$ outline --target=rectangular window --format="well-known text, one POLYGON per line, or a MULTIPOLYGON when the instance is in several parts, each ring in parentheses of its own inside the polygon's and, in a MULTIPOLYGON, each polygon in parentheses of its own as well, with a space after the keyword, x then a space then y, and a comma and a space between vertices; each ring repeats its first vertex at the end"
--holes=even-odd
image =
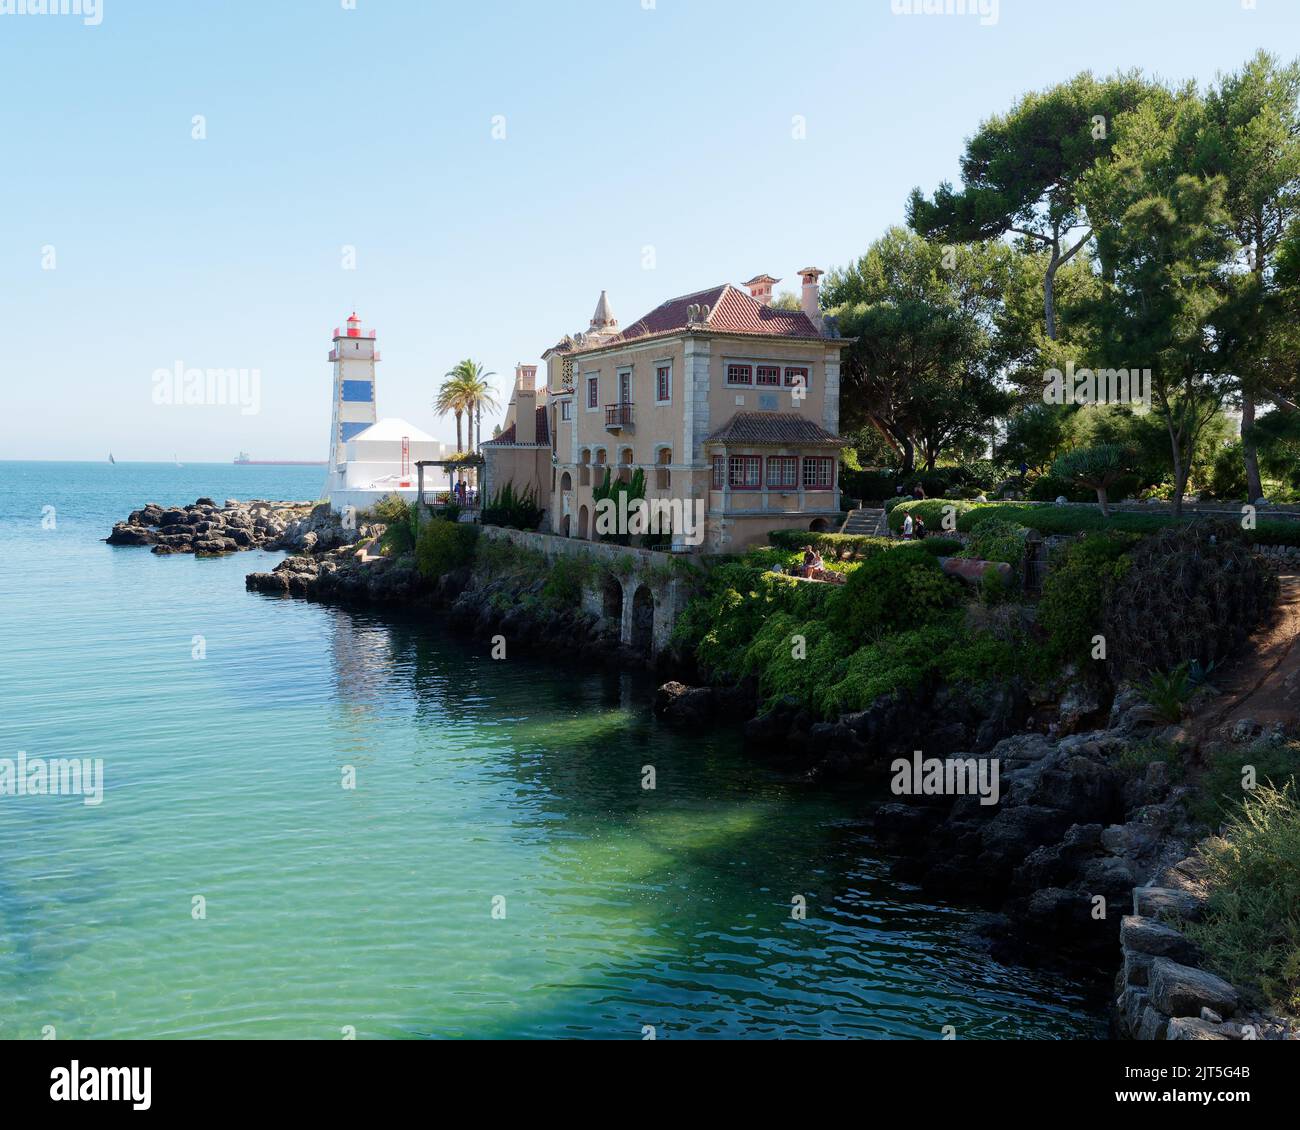
POLYGON ((768 457, 767 482, 769 488, 798 488, 798 458, 791 456, 768 457))
POLYGON ((667 365, 656 366, 656 400, 660 403, 668 403, 671 399, 671 367, 667 365))
POLYGON ((753 366, 746 364, 728 364, 727 369, 727 383, 734 385, 751 385, 753 381, 753 366))
POLYGON ((341 399, 345 402, 362 402, 369 403, 374 401, 374 384, 368 380, 343 380, 341 390, 341 399))
POLYGON ((598 377, 594 377, 587 378, 587 407, 590 409, 595 409, 599 407, 598 392, 598 377))
POLYGON ((755 490, 761 488, 761 456, 729 456, 728 477, 728 484, 732 489, 743 490, 755 490))
POLYGON ((803 470, 802 481, 804 489, 830 489, 834 484, 834 469, 835 459, 831 457, 804 457, 803 462, 803 470))
POLYGON ((572 403, 570 399, 566 399, 561 402, 561 419, 565 421, 571 420, 572 416, 572 403))
POLYGON ((756 381, 757 385, 780 386, 781 382, 781 371, 780 366, 772 365, 758 365, 756 369, 756 381))
POLYGON ((785 387, 794 387, 799 384, 806 390, 810 387, 809 374, 809 369, 806 367, 786 367, 785 372, 785 387))
POLYGON ((721 490, 724 486, 725 460, 724 456, 715 456, 713 462, 713 489, 721 490))

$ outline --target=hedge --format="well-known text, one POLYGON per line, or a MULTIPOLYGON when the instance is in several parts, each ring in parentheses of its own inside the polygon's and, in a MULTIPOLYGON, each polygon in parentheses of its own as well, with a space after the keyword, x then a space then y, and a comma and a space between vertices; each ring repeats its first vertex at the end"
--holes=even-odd
MULTIPOLYGON (((1109 519, 1104 518, 1097 507, 1067 506, 1028 506, 1012 502, 982 504, 950 499, 929 499, 902 503, 889 514, 889 527, 895 531, 901 531, 905 514, 920 514, 930 532, 944 532, 942 521, 947 506, 955 511, 957 532, 969 533, 978 523, 996 518, 1034 529, 1045 535, 1070 535, 1107 530, 1149 535, 1167 527, 1198 520, 1195 516, 1187 515, 1181 518, 1162 513, 1113 512, 1109 519)), ((1255 544, 1300 546, 1300 521, 1260 517, 1255 531, 1245 531, 1249 539, 1255 544)))

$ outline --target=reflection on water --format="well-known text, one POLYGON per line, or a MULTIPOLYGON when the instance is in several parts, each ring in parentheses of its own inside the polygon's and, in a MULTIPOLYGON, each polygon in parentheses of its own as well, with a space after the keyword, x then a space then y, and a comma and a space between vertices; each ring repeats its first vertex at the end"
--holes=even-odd
MULTIPOLYGON (((362 1037, 591 1036, 637 1039, 650 1024, 659 1038, 721 1036, 863 1036, 936 1039, 951 1024, 962 1038, 1101 1035, 1077 985, 995 964, 966 941, 970 915, 896 883, 863 825, 861 799, 792 784, 746 758, 730 732, 683 734, 661 727, 648 712, 649 686, 627 673, 580 668, 566 658, 490 660, 488 643, 409 616, 366 615, 244 593, 243 573, 275 563, 272 554, 200 562, 103 547, 92 514, 44 543, 17 519, 34 501, 0 477, 0 522, 21 558, 40 553, 42 570, 0 574, 0 670, 6 697, 1 752, 104 757, 105 804, 89 810, 76 798, 0 798, 0 1037, 37 1037, 48 1023, 63 1037, 224 1036, 337 1038, 348 1024, 362 1037), (205 636, 208 659, 190 659, 192 635, 205 636), (807 901, 806 921, 790 915, 796 895, 807 901), (642 789, 643 767, 654 766, 656 788, 642 789)), ((114 518, 149 498, 178 502, 156 484, 132 484, 130 500, 103 497, 114 518)))

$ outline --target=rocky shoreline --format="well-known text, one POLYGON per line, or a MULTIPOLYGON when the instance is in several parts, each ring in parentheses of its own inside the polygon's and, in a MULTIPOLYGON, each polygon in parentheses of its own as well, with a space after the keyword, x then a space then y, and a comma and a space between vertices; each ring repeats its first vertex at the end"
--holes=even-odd
POLYGON ((343 528, 326 503, 226 499, 220 507, 211 498, 201 497, 187 507, 164 507, 151 502, 116 524, 105 542, 113 546, 148 547, 158 555, 192 553, 198 556, 215 556, 256 549, 316 552, 369 539, 374 531, 364 525, 350 531, 343 528))
MULTIPOLYGON (((1176 928, 1180 918, 1195 918, 1205 894, 1197 889, 1197 833, 1185 813, 1189 787, 1172 779, 1168 761, 1135 757, 1131 751, 1158 741, 1192 754, 1196 746, 1185 732, 1162 721, 1134 687, 1124 686, 1111 698, 1068 673, 1054 688, 1009 683, 975 695, 961 687, 927 686, 834 721, 817 720, 791 701, 759 714, 756 689, 664 683, 654 698, 655 713, 672 724, 693 728, 720 723, 743 725, 747 749, 811 781, 853 779, 879 786, 881 801, 870 816, 874 834, 897 855, 896 876, 929 892, 986 907, 984 933, 993 956, 1014 962, 1074 967, 1110 992, 1112 1032, 1121 1039, 1300 1038, 1294 1021, 1247 1010, 1242 992, 1197 966, 1198 953, 1176 928), (934 757, 996 763, 1002 791, 998 804, 985 807, 977 796, 891 796, 886 781, 891 761, 917 750, 934 757)), ((504 636, 512 649, 591 660, 630 659, 601 618, 579 608, 554 609, 541 600, 545 577, 498 577, 460 568, 432 582, 422 578, 412 558, 369 557, 365 548, 383 527, 343 530, 326 509, 305 504, 227 501, 223 508, 203 499, 172 512, 149 506, 115 528, 109 543, 152 545, 155 552, 223 553, 250 548, 295 550, 271 570, 246 576, 248 591, 315 601, 422 609, 440 614, 472 636, 504 636)), ((1227 743, 1256 740, 1260 727, 1238 722, 1214 738, 1227 743)), ((689 655, 668 660, 676 672, 691 671, 689 655)), ((1279 725, 1263 739, 1285 737, 1279 725)))

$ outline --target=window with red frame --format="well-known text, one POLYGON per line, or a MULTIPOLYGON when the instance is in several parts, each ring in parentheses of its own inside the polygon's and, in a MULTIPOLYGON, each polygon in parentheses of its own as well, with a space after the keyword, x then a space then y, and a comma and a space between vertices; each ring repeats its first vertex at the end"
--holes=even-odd
POLYGON ((809 369, 806 367, 786 367, 785 372, 785 387, 794 387, 799 384, 806 389, 810 387, 809 374, 809 369))
POLYGON ((734 385, 751 385, 753 381, 753 369, 752 365, 732 364, 727 366, 727 383, 734 385))
POLYGON ((779 386, 781 382, 781 370, 779 366, 769 365, 758 365, 756 369, 756 385, 779 386))
POLYGON ((737 490, 756 490, 761 488, 761 456, 730 456, 728 464, 728 483, 731 488, 737 490))
POLYGON ((713 462, 713 488, 720 490, 724 488, 725 464, 725 457, 721 456, 715 456, 713 462))
POLYGON ((828 457, 804 457, 803 462, 802 482, 805 489, 830 489, 834 484, 834 458, 828 457))
POLYGON ((669 366, 658 366, 656 372, 656 399, 661 402, 668 402, 671 397, 671 370, 669 366))
POLYGON ((587 405, 590 409, 598 407, 598 378, 593 377, 588 379, 587 386, 587 405))
POLYGON ((769 487, 786 488, 798 488, 798 457, 788 456, 768 457, 767 464, 767 483, 769 487))

